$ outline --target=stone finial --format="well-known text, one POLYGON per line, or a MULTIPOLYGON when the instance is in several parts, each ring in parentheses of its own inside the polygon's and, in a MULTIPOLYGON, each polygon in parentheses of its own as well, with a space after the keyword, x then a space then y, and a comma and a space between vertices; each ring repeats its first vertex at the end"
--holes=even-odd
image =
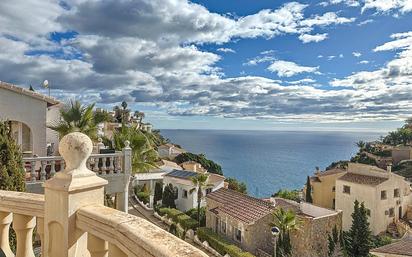
POLYGON ((125 148, 129 148, 130 146, 130 142, 131 141, 127 140, 123 143, 125 143, 125 148))
POLYGON ((103 140, 100 136, 98 139, 98 143, 102 143, 103 141, 103 140))
POLYGON ((92 152, 93 146, 91 139, 86 135, 82 133, 78 132, 73 132, 63 137, 60 142, 59 147, 59 151, 64 159, 66 164, 66 169, 62 172, 66 174, 79 173, 87 173, 92 172, 86 168, 86 163, 92 152))

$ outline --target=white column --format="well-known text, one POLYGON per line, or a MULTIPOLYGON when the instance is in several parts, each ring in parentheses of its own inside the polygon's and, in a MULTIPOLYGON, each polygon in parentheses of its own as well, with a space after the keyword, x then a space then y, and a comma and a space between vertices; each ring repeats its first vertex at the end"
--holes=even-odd
POLYGON ((76 223, 75 216, 77 210, 85 206, 104 203, 104 187, 107 183, 105 179, 100 178, 86 167, 86 163, 92 151, 93 146, 90 138, 83 134, 78 132, 74 132, 67 135, 62 139, 59 145, 59 151, 66 163, 66 170, 59 172, 51 179, 44 183, 45 190, 44 247, 46 257, 66 257, 87 256, 89 253, 87 249, 87 234, 76 228, 76 223))
POLYGON ((125 141, 125 146, 122 151, 123 153, 123 168, 122 166, 123 172, 123 192, 119 193, 116 194, 116 209, 123 211, 127 213, 128 211, 129 186, 131 173, 132 173, 132 150, 130 147, 130 143, 129 141, 125 141))

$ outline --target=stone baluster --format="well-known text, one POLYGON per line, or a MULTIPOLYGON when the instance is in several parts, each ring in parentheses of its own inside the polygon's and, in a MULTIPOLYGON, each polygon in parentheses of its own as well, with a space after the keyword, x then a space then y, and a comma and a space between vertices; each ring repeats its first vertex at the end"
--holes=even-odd
POLYGON ((94 158, 94 165, 93 170, 95 173, 99 173, 99 158, 95 157, 97 158, 94 158))
POLYGON ((87 245, 87 249, 89 250, 91 257, 108 257, 108 250, 109 252, 108 242, 89 233, 88 236, 87 245))
POLYGON ((31 161, 31 171, 30 173, 31 177, 31 181, 33 182, 37 180, 37 176, 35 168, 36 168, 36 161, 31 161))
POLYGON ((37 232, 39 235, 41 243, 41 256, 45 256, 44 239, 44 219, 38 217, 37 220, 37 232))
POLYGON ((89 256, 89 252, 87 249, 87 233, 77 228, 76 223, 75 214, 80 208, 91 205, 103 205, 104 201, 104 187, 108 182, 98 176, 86 167, 86 163, 93 149, 93 144, 89 137, 79 132, 74 132, 63 137, 59 145, 59 151, 66 163, 66 167, 64 171, 58 172, 53 178, 48 180, 44 183, 45 193, 45 212, 44 222, 45 226, 44 241, 45 257, 62 257, 89 256))
POLYGON ((115 156, 115 172, 117 173, 121 173, 122 167, 121 162, 121 158, 119 156, 115 156))
POLYGON ((86 163, 87 168, 90 170, 91 170, 91 159, 89 158, 86 163))
POLYGON ((108 158, 109 160, 109 166, 108 168, 109 174, 113 174, 114 172, 114 161, 115 163, 114 157, 110 157, 108 158))
POLYGON ((123 148, 123 165, 122 169, 124 173, 123 180, 124 178, 124 187, 123 192, 116 193, 116 209, 124 212, 128 213, 128 191, 130 180, 130 175, 132 171, 132 150, 130 147, 130 143, 129 141, 125 141, 125 148, 123 148))
POLYGON ((0 212, 0 249, 2 249, 6 257, 14 257, 14 255, 10 248, 9 241, 9 229, 13 219, 13 215, 11 213, 5 212, 0 212))
POLYGON ((106 164, 107 159, 108 158, 105 157, 101 158, 102 163, 102 167, 101 168, 102 174, 106 174, 106 173, 108 170, 106 164))
POLYGON ((55 160, 51 160, 50 164, 51 164, 50 174, 50 178, 54 177, 54 176, 56 172, 56 166, 55 168, 56 163, 55 160))
POLYGON ((36 219, 35 217, 18 214, 14 214, 13 221, 13 229, 15 230, 16 234, 17 247, 16 252, 16 257, 35 257, 33 250, 33 244, 32 240, 33 236, 33 230, 36 225, 36 219))
POLYGON ((47 176, 46 169, 46 161, 41 161, 41 165, 40 178, 41 181, 45 181, 46 179, 46 174, 47 176))
POLYGON ((65 168, 65 161, 63 160, 61 160, 61 166, 60 171, 63 171, 65 168))
POLYGON ((108 256, 111 257, 127 257, 127 254, 126 254, 118 247, 114 244, 110 243, 109 244, 109 249, 108 256))

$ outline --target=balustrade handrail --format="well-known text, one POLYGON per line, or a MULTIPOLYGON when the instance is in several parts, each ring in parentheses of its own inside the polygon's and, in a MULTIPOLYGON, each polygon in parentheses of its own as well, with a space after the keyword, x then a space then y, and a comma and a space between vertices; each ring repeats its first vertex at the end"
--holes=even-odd
MULTIPOLYGON (((63 160, 63 157, 59 156, 44 156, 40 157, 24 157, 23 160, 24 162, 35 161, 46 161, 59 160, 63 160)), ((116 157, 121 156, 124 154, 120 151, 116 151, 115 153, 103 154, 90 154, 92 155, 88 158, 94 158, 101 157, 99 158, 112 157, 116 157)))
POLYGON ((44 195, 21 192, 9 191, 0 190, 0 211, 30 216, 35 216, 40 218, 44 217, 44 205, 45 201, 44 199, 44 195))
POLYGON ((138 217, 124 213, 102 205, 92 205, 81 208, 77 211, 76 218, 76 227, 92 235, 115 245, 128 256, 133 256, 137 257, 142 256, 171 257, 206 257, 207 255, 200 250, 156 226, 148 221, 138 217))

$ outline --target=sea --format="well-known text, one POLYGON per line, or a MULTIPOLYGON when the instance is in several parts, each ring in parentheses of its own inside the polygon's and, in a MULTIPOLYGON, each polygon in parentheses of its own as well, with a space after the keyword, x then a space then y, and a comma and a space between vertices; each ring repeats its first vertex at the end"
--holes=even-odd
POLYGON ((172 143, 178 144, 188 151, 199 154, 204 153, 206 157, 221 165, 225 176, 235 178, 246 183, 250 195, 257 197, 267 197, 281 189, 301 189, 305 183, 308 175, 312 175, 318 166, 322 170, 333 162, 341 160, 347 160, 357 152, 356 142, 360 140, 371 141, 378 139, 383 133, 320 131, 315 132, 305 131, 301 132, 287 131, 249 131, 217 130, 186 130, 162 129, 161 134, 170 139, 172 143))

